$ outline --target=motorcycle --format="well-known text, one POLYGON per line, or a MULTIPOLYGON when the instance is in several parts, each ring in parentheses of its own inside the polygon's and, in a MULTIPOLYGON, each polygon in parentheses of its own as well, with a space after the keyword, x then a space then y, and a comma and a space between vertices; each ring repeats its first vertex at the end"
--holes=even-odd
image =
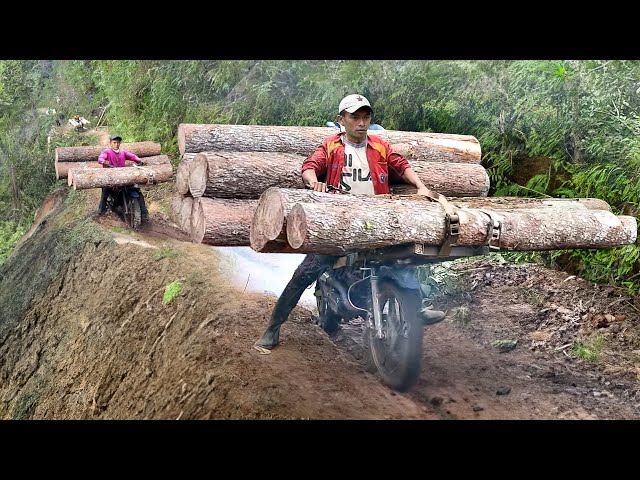
MULTIPOLYGON (((473 247, 447 245, 447 247, 418 244, 407 244, 351 253, 340 257, 320 275, 316 282, 315 293, 318 311, 318 325, 330 334, 337 330, 342 320, 348 321, 360 318, 364 321, 364 340, 369 365, 379 373, 384 383, 397 391, 406 391, 416 383, 422 368, 424 323, 420 309, 424 304, 423 294, 425 290, 418 277, 418 267, 466 256, 481 255, 489 252, 489 246, 473 247)), ((452 234, 456 233, 452 223, 452 234)))
MULTIPOLYGON (((139 188, 135 185, 131 186, 126 186, 112 187, 108 188, 107 205, 110 210, 120 215, 131 229, 136 230, 140 228, 143 222, 142 207, 144 201, 139 188)), ((104 168, 115 168, 110 165, 104 168)), ((134 167, 139 168, 138 163, 134 167)))
MULTIPOLYGON (((372 370, 378 372, 385 384, 398 391, 406 391, 414 385, 422 370, 424 324, 421 312, 422 304, 429 303, 428 290, 419 280, 418 267, 428 268, 430 264, 467 256, 482 255, 489 252, 490 246, 477 247, 453 246, 458 233, 458 217, 448 213, 446 219, 447 237, 442 246, 408 244, 352 253, 340 257, 318 277, 315 288, 318 313, 318 325, 331 335, 338 329, 341 321, 364 320, 364 341, 368 356, 368 363, 372 370)), ((328 185, 326 191, 341 194, 348 193, 328 185)), ((381 125, 371 124, 369 130, 385 130, 381 125)), ((342 127, 336 122, 326 122, 327 127, 342 127)))
POLYGON ((137 187, 127 186, 122 187, 115 187, 110 189, 107 199, 107 204, 111 210, 119 214, 131 229, 136 230, 140 228, 142 223, 141 193, 137 187))

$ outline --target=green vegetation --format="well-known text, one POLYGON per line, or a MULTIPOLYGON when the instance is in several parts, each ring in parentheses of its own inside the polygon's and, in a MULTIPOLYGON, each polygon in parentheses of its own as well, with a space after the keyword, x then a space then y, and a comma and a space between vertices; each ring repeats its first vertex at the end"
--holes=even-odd
POLYGON ((174 258, 178 256, 178 252, 173 248, 170 246, 164 246, 158 250, 153 254, 153 258, 158 261, 159 260, 166 258, 174 258))
POLYGON ((167 304, 171 302, 175 297, 181 293, 182 289, 182 283, 178 281, 173 281, 165 287, 165 291, 163 297, 163 304, 167 304))
POLYGON ((574 353, 580 358, 592 362, 597 362, 606 342, 605 337, 598 335, 586 342, 581 342, 579 341, 575 342, 572 348, 574 353))
POLYGON ((16 401, 13 414, 13 420, 27 420, 31 419, 36 408, 39 400, 38 394, 32 393, 27 394, 22 394, 16 401))
POLYGON ((452 317, 455 324, 463 326, 469 324, 471 320, 471 312, 470 308, 466 305, 460 305, 462 306, 455 307, 451 310, 450 315, 452 317))
POLYGON ((22 224, 17 224, 17 222, 11 221, 0 222, 0 265, 2 265, 6 260, 8 256, 13 250, 15 246, 22 236, 26 233, 27 229, 26 225, 22 224))
POLYGON ((502 353, 510 351, 514 349, 517 345, 517 340, 507 339, 497 339, 492 342, 492 346, 498 350, 502 353))
MULTIPOLYGON (((615 214, 638 216, 640 193, 640 62, 633 60, 470 60, 257 60, 26 60, 0 60, 0 220, 3 230, 0 247, 4 255, 13 248, 11 237, 26 228, 45 196, 57 186, 52 160, 55 147, 96 143, 96 137, 75 132, 64 134, 52 129, 58 116, 85 115, 94 125, 99 121, 130 141, 152 140, 160 143, 175 165, 178 161, 176 134, 179 123, 225 123, 278 125, 321 125, 335 118, 337 102, 347 93, 361 92, 375 104, 374 121, 389 129, 474 135, 481 143, 484 164, 491 178, 491 195, 597 197, 609 202, 615 214)), ((536 261, 571 269, 590 280, 626 287, 633 293, 640 291, 640 254, 638 245, 604 250, 577 250, 508 256, 512 260, 536 261)))

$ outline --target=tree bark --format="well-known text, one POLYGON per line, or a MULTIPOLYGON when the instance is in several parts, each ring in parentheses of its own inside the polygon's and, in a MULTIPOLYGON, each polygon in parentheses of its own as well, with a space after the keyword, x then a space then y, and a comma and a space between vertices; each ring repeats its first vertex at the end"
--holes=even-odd
POLYGON ((544 208, 582 208, 592 210, 602 210, 611 211, 610 205, 606 202, 597 198, 539 198, 517 197, 448 197, 449 202, 460 208, 518 209, 527 208, 539 209, 544 208))
POLYGON ((131 186, 135 184, 145 184, 162 183, 171 180, 173 174, 173 170, 171 164, 162 164, 140 167, 105 168, 99 169, 89 168, 73 171, 72 178, 74 190, 93 188, 127 186, 131 186))
MULTIPOLYGON (((254 199, 223 199, 203 197, 193 198, 193 213, 191 239, 195 242, 215 246, 249 246, 250 242, 249 237, 251 224, 258 201, 254 199)), ((287 253, 294 251, 286 242, 274 242, 261 251, 271 253, 287 253)))
MULTIPOLYGON (((109 148, 109 146, 76 146, 74 147, 58 147, 55 151, 55 162, 61 162, 96 161, 103 150, 109 148)), ((161 154, 161 144, 148 141, 143 142, 125 143, 121 144, 121 149, 126 150, 140 157, 145 157, 159 155, 161 154)))
MULTIPOLYGON (((269 187, 290 188, 305 188, 300 172, 305 157, 295 154, 271 152, 200 152, 190 164, 189 183, 189 191, 195 197, 203 196, 221 198, 250 198, 257 199, 269 187)), ((447 164, 431 162, 414 162, 413 169, 427 187, 444 195, 471 196, 485 196, 489 189, 489 178, 483 166, 478 164, 447 164)))
POLYGON ((266 152, 200 152, 191 164, 189 179, 189 190, 194 197, 203 196, 221 198, 258 199, 267 188, 275 186, 285 188, 304 188, 304 184, 300 173, 304 157, 290 153, 266 152))
MULTIPOLYGON (((85 162, 55 162, 56 179, 67 178, 69 170, 79 168, 77 169, 88 168, 103 168, 103 166, 97 161, 85 162)), ((156 156, 143 157, 139 157, 144 161, 146 165, 156 165, 170 163, 170 158, 166 155, 154 155, 156 156)), ((133 166, 135 162, 128 160, 124 163, 128 166, 133 166)))
MULTIPOLYGON (((287 242, 286 225, 286 219, 294 205, 298 203, 323 203, 338 204, 347 206, 356 202, 371 205, 374 201, 376 209, 388 204, 393 207, 395 202, 399 200, 431 204, 428 198, 418 195, 403 196, 393 195, 377 195, 373 197, 365 195, 346 195, 315 192, 311 190, 274 188, 269 188, 260 196, 251 225, 250 236, 250 245, 255 251, 262 252, 272 248, 271 241, 280 244, 287 242)), ((612 211, 610 206, 602 200, 593 198, 570 198, 562 199, 558 198, 538 199, 522 197, 449 197, 448 201, 454 206, 460 208, 491 209, 507 210, 512 209, 535 209, 544 210, 552 208, 557 209, 586 209, 612 211)))
MULTIPOLYGON (((446 196, 468 196, 472 197, 479 196, 487 196, 490 186, 490 180, 484 167, 480 164, 446 163, 428 162, 415 160, 410 163, 411 167, 422 181, 428 188, 446 196)), ((393 185, 392 186, 394 192, 415 190, 415 188, 407 184, 393 185)))
POLYGON ((252 217, 258 200, 242 199, 218 199, 202 197, 194 200, 192 238, 194 242, 217 246, 247 246, 249 242, 249 231, 252 217))
MULTIPOLYGON (((396 200, 394 204, 376 205, 376 199, 370 202, 358 201, 349 205, 339 204, 297 203, 286 218, 286 234, 289 244, 300 253, 315 253, 335 255, 361 250, 411 243, 440 246, 445 240, 445 217, 443 208, 437 203, 396 200)), ((563 249, 591 249, 627 245, 636 242, 637 226, 634 216, 617 216, 606 210, 543 208, 535 209, 490 210, 491 216, 502 225, 499 240, 493 244, 501 249, 521 251, 563 249)), ((457 210, 459 218, 459 234, 456 246, 484 246, 490 233, 491 217, 483 210, 462 208, 457 210)))
MULTIPOLYGON (((183 124, 178 125, 178 144, 180 153, 214 151, 256 151, 294 153, 307 157, 322 143, 323 139, 339 131, 332 127, 292 126, 236 125, 206 124, 183 124)), ((393 148, 405 153, 413 158, 425 161, 477 163, 481 162, 481 149, 478 140, 474 136, 437 133, 397 131, 391 130, 371 130, 370 134, 377 135, 389 142, 393 148)))

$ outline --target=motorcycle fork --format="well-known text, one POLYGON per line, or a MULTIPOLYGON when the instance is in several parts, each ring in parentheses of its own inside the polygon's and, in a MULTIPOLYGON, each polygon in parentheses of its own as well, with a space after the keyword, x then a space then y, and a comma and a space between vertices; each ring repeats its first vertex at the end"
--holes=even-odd
POLYGON ((384 338, 382 323, 382 314, 379 301, 378 277, 375 267, 363 268, 362 270, 371 272, 369 277, 371 292, 372 306, 373 326, 375 330, 376 338, 380 339, 384 338))

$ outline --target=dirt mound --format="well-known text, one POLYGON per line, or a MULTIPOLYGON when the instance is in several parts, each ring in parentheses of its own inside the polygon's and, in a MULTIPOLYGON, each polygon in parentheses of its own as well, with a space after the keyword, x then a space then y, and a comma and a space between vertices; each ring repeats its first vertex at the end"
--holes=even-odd
POLYGON ((142 233, 126 230, 115 217, 96 217, 97 193, 81 193, 60 203, 3 268, 0 279, 0 296, 0 418, 75 419, 429 419, 640 418, 638 302, 612 289, 534 265, 516 266, 503 262, 499 255, 452 263, 432 272, 438 289, 435 306, 449 311, 445 321, 425 329, 424 369, 418 383, 406 395, 393 392, 365 368, 361 323, 345 323, 332 338, 314 325, 312 312, 299 305, 282 329, 280 346, 264 356, 251 347, 263 330, 276 297, 248 292, 229 284, 229 267, 212 248, 185 241, 165 213, 171 195, 148 191, 151 223, 142 233))

